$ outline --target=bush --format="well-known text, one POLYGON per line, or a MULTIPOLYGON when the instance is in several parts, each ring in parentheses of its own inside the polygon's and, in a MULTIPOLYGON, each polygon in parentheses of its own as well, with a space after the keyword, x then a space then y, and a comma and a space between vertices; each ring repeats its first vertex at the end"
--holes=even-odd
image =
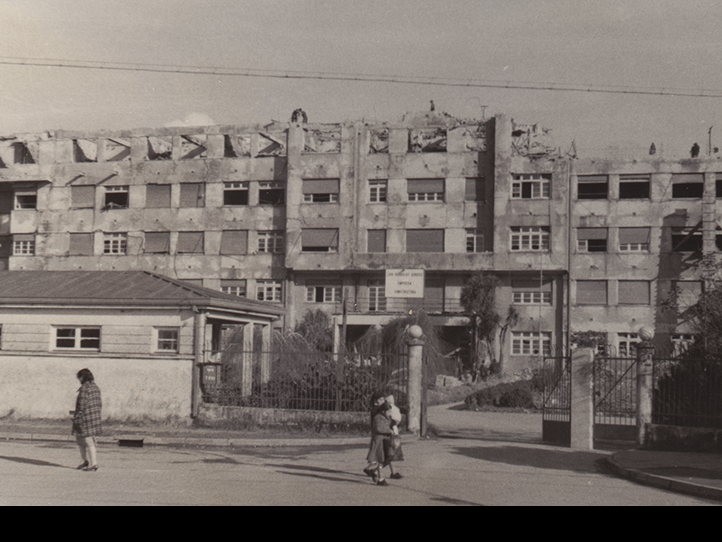
POLYGON ((466 407, 473 410, 481 407, 486 407, 490 406, 504 408, 535 408, 535 394, 531 380, 525 380, 510 383, 504 383, 484 389, 478 391, 468 396, 465 401, 466 407))

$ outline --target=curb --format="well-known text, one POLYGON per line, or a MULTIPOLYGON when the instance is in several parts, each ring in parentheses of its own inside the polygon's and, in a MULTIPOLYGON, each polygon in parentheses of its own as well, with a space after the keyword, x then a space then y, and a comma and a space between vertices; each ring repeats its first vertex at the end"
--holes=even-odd
POLYGON ((631 481, 652 487, 699 497, 718 500, 722 500, 722 489, 684 481, 677 479, 648 473, 642 470, 626 467, 621 464, 613 456, 604 459, 616 474, 631 481))
MULTIPOLYGON (((356 438, 322 439, 249 439, 186 437, 165 437, 126 435, 119 434, 115 436, 101 436, 97 438, 98 444, 106 444, 117 445, 120 440, 137 439, 142 439, 143 445, 156 446, 200 446, 223 447, 282 447, 305 446, 333 446, 368 445, 369 439, 360 437, 356 438)), ((63 442, 75 443, 75 437, 66 435, 56 435, 44 433, 12 433, 0 432, 0 440, 12 441, 17 440, 63 442)))

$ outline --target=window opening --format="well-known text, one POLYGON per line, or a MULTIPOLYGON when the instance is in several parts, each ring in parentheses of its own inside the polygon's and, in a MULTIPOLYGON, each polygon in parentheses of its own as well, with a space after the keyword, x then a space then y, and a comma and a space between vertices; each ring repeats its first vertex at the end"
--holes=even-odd
POLYGON ((550 227, 511 227, 511 251, 549 251, 549 241, 550 227))
POLYGON ((127 250, 127 233, 106 233, 104 236, 104 254, 109 255, 125 255, 127 250))
POLYGON ((607 199, 608 195, 608 177, 605 175, 593 175, 591 176, 578 176, 578 199, 607 199))
POLYGON ((129 207, 129 186, 109 186, 105 188, 105 200, 104 205, 105 209, 125 209, 129 207))
POLYGON ((619 199, 649 199, 650 193, 650 175, 621 175, 619 182, 619 199))
POLYGON ((229 206, 243 206, 248 205, 249 186, 249 182, 226 182, 224 185, 224 205, 229 206))
POLYGON ((549 199, 550 195, 550 189, 551 175, 546 174, 542 175, 536 174, 520 174, 518 175, 513 175, 512 188, 512 199, 549 199))
POLYGON ((379 203, 387 201, 387 180, 369 180, 369 201, 372 203, 379 203))
POLYGON ((257 231, 258 245, 258 252, 263 253, 284 253, 284 235, 283 231, 257 231))
POLYGON ((283 183, 279 181, 263 181, 259 183, 259 205, 283 205, 285 202, 285 187, 283 183))

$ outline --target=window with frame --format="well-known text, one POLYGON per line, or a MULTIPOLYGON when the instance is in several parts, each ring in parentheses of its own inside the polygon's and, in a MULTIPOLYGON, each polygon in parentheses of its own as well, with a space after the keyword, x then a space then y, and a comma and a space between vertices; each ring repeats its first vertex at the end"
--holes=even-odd
POLYGON ((15 210, 33 210, 37 209, 37 189, 15 189, 15 210))
POLYGON ((249 197, 249 182, 224 182, 224 206, 244 206, 248 205, 249 197))
POLYGON ((374 203, 381 203, 387 201, 387 188, 388 184, 387 180, 369 180, 369 202, 374 203))
POLYGON ((549 244, 550 228, 547 226, 531 226, 529 227, 511 227, 511 251, 535 251, 544 252, 549 251, 549 244))
POLYGON ((578 252, 607 252, 607 228, 577 228, 577 239, 578 243, 577 248, 578 252))
POLYGON ((639 175, 620 175, 619 180, 619 199, 649 199, 650 195, 650 180, 651 178, 649 174, 641 174, 639 175))
POLYGON ((619 246, 620 252, 648 252, 650 248, 650 227, 642 227, 640 228, 619 228, 618 232, 619 246))
POLYGON ((671 335, 671 340, 673 351, 675 357, 680 356, 687 352, 696 342, 696 337, 694 334, 684 333, 677 333, 671 335))
POLYGON ((618 304, 623 305, 649 305, 651 297, 650 290, 650 281, 624 280, 620 280, 618 283, 618 304))
POLYGON ((578 187, 577 199, 607 199, 608 195, 608 175, 578 175, 577 189, 578 187))
POLYGON ((54 328, 55 334, 55 349, 62 350, 78 350, 99 351, 101 342, 101 327, 91 327, 59 326, 54 328))
POLYGON ((88 185, 71 186, 71 208, 76 209, 95 208, 95 186, 88 185))
POLYGON ((607 281, 603 280, 576 280, 576 286, 577 290, 576 295, 576 303, 579 305, 607 305, 607 281))
POLYGON ((156 338, 156 352, 164 352, 177 353, 179 350, 179 339, 180 329, 176 327, 165 327, 161 328, 155 328, 156 338))
POLYGON ((104 233, 104 248, 103 253, 107 255, 125 255, 127 252, 127 233, 104 233))
POLYGON ((672 198, 675 199, 693 198, 697 199, 703 197, 704 189, 704 174, 672 174, 672 198))
POLYGON ((512 279, 512 297, 513 304, 526 305, 552 305, 552 288, 553 282, 549 279, 512 279))
POLYGON ((107 186, 105 188, 104 209, 127 209, 129 206, 129 186, 107 186))
POLYGON ((342 285, 306 285, 306 303, 341 303, 342 299, 342 285))
POLYGON ((339 195, 340 183, 339 179, 304 179, 302 185, 303 199, 304 203, 339 203, 339 195))
POLYGON ((180 254, 185 253, 192 253, 199 254, 204 252, 204 232, 179 232, 176 250, 176 253, 180 254))
POLYGON ((145 239, 143 251, 150 254, 166 254, 170 253, 170 232, 145 232, 145 239))
POLYGON ((371 312, 386 312, 387 304, 385 293, 385 279, 373 279, 368 281, 368 287, 369 297, 368 310, 371 312))
POLYGON ((485 177, 482 177, 465 178, 465 201, 470 202, 482 202, 486 201, 485 186, 485 177))
POLYGON ((258 247, 258 253, 284 253, 284 231, 257 231, 258 247))
POLYGON ((484 235, 482 231, 478 229, 466 229, 466 253, 478 253, 485 252, 484 235))
POLYGON ((511 347, 512 351, 512 355, 532 355, 536 356, 540 355, 547 356, 551 355, 551 332, 512 332, 512 342, 511 347))
POLYGON ((35 255, 35 234, 15 234, 13 237, 13 256, 30 256, 35 255))
POLYGON ((285 184, 280 181, 259 181, 258 185, 259 191, 259 205, 283 205, 285 202, 285 184))
POLYGON ((302 252, 338 252, 339 240, 339 229, 327 229, 305 228, 302 231, 302 252))
POLYGON ((205 184, 201 183, 180 183, 180 199, 179 204, 180 208, 200 208, 204 207, 205 193, 205 184))
POLYGON ((245 298, 247 294, 246 286, 248 282, 244 279, 221 279, 221 291, 227 294, 234 295, 245 298))
POLYGON ((636 333, 617 333, 617 349, 619 357, 636 357, 637 344, 641 343, 641 340, 636 333))
POLYGON ((550 199, 550 194, 551 174, 514 174, 512 182, 512 199, 550 199))
POLYGON ((277 302, 282 302, 282 284, 280 280, 258 280, 256 283, 256 298, 258 301, 277 302))
POLYGON ((444 229, 410 229, 406 231, 406 253, 435 253, 444 252, 444 229))
POLYGON ((407 183, 408 202, 444 202, 444 179, 409 179, 407 183))
POLYGON ((671 229, 672 251, 675 252, 697 252, 702 250, 703 244, 703 233, 701 228, 686 228, 674 227, 671 229))

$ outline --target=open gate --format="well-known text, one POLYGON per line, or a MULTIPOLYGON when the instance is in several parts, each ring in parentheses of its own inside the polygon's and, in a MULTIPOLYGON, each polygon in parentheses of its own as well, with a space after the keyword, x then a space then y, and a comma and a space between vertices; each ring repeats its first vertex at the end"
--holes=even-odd
POLYGON ((543 359, 543 399, 542 408, 543 426, 542 430, 544 442, 567 446, 571 446, 571 357, 549 357, 543 359))

